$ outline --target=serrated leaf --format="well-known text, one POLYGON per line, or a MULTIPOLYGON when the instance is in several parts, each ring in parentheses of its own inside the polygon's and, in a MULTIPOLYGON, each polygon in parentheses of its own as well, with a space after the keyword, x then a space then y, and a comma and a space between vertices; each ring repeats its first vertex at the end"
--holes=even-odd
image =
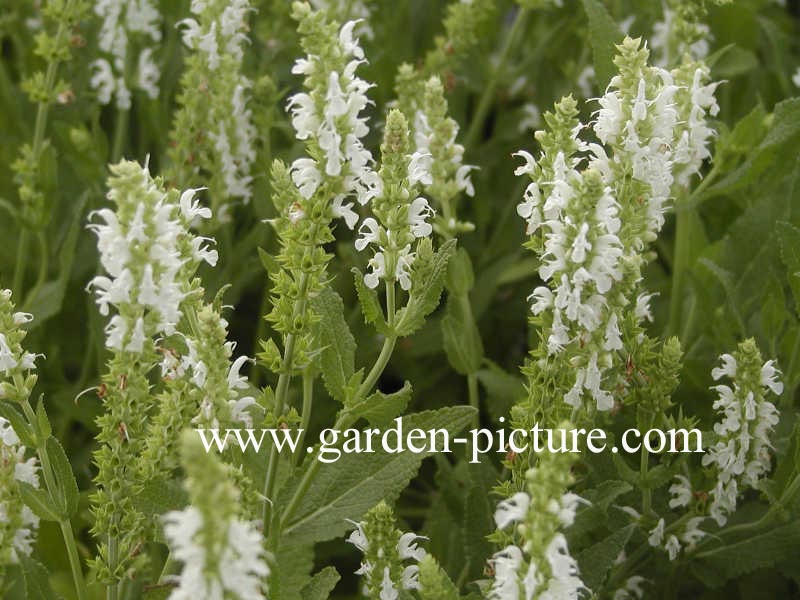
POLYGON ((401 390, 388 394, 377 391, 358 404, 349 409, 354 418, 365 418, 372 427, 382 428, 393 421, 396 417, 404 413, 412 395, 412 386, 407 380, 401 390))
POLYGON ((583 551, 577 557, 581 578, 586 586, 590 589, 596 589, 600 588, 608 572, 627 543, 636 528, 636 524, 631 524, 613 533, 606 538, 583 551))
POLYGON ((616 67, 613 61, 616 52, 615 45, 622 41, 623 35, 618 25, 603 4, 597 0, 582 0, 582 4, 588 19, 589 29, 589 37, 593 52, 593 59, 596 79, 601 89, 609 82, 616 72, 616 67))
POLYGON ((46 490, 34 487, 26 482, 19 481, 17 482, 23 502, 41 519, 47 521, 53 521, 57 522, 61 520, 60 511, 59 506, 55 503, 46 490))
MULTIPOLYGON (((430 259, 425 259, 425 252, 418 248, 418 257, 415 263, 415 282, 410 291, 408 302, 397 314, 395 330, 396 334, 401 337, 409 335, 424 325, 425 319, 438 305, 443 288, 449 260, 455 250, 456 240, 447 240, 430 259)), ((420 241, 420 247, 426 239, 420 241)))
POLYGON ((365 322, 375 327, 378 332, 388 336, 389 328, 385 321, 383 311, 378 298, 376 291, 366 286, 363 279, 364 275, 360 270, 354 267, 351 271, 354 276, 354 284, 359 302, 365 322))
POLYGON ((313 310, 319 316, 319 321, 315 326, 317 337, 322 348, 319 357, 319 363, 326 388, 333 398, 343 403, 346 401, 348 382, 354 371, 354 366, 356 343, 344 318, 344 306, 342 300, 336 292, 329 288, 323 288, 319 294, 313 298, 311 302, 313 310))
POLYGON ((313 576, 310 582, 303 587, 301 591, 301 597, 304 600, 327 600, 337 583, 341 578, 337 570, 333 567, 328 567, 324 568, 313 576))
POLYGON ((270 583, 270 600, 306 600, 303 590, 310 582, 314 559, 314 549, 313 544, 289 537, 283 536, 275 555, 276 567, 273 572, 270 583))
POLYGON ((448 299, 445 309, 445 314, 441 322, 444 349, 450 364, 459 374, 468 375, 476 372, 481 366, 484 350, 481 337, 473 317, 468 298, 464 296, 452 296, 448 299))
POLYGON ((141 490, 134 499, 134 503, 138 510, 149 516, 158 516, 172 510, 177 510, 185 507, 188 502, 188 496, 183 486, 174 480, 166 479, 151 479, 144 483, 141 490))
POLYGON ((67 518, 71 517, 77 510, 79 495, 78 487, 68 458, 63 448, 56 438, 50 437, 46 441, 45 448, 55 480, 56 489, 52 492, 58 496, 54 499, 58 504, 61 514, 67 518))
POLYGON ((0 401, 0 417, 5 418, 10 424, 22 444, 28 447, 37 447, 33 430, 21 413, 9 402, 0 401))
POLYGON ((46 439, 50 437, 52 433, 52 429, 44 406, 43 397, 40 397, 36 410, 38 434, 41 439, 46 439))
POLYGON ((53 591, 50 585, 48 572, 42 564, 21 552, 20 560, 21 568, 23 575, 27 600, 55 600, 59 598, 53 591))
POLYGON ((268 274, 272 274, 280 270, 280 266, 275 258, 261 247, 257 248, 260 261, 264 269, 268 274))
MULTIPOLYGON (((379 447, 379 441, 375 439, 376 453, 343 453, 337 461, 320 468, 305 494, 294 516, 283 530, 283 536, 295 543, 313 543, 341 536, 349 528, 346 519, 356 520, 381 500, 394 501, 402 490, 415 475, 420 464, 430 452, 412 453, 408 451, 392 454, 379 447)), ((401 419, 404 434, 413 428, 428 430, 444 428, 452 435, 468 425, 474 413, 473 408, 466 406, 456 406, 407 415, 401 419)), ((289 485, 283 492, 293 494, 293 488, 289 485)), ((278 505, 285 505, 286 498, 282 497, 278 505)))

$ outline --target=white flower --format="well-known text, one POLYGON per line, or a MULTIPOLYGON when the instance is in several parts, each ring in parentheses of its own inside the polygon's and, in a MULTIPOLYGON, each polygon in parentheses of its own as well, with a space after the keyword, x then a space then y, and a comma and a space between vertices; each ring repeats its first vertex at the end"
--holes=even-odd
POLYGON ((676 475, 675 477, 678 481, 670 486, 669 493, 673 496, 669 503, 669 507, 673 509, 680 507, 687 506, 691 500, 692 496, 692 489, 689 481, 684 475, 676 475))
POLYGON ((678 539, 675 535, 670 535, 665 545, 665 549, 668 554, 670 562, 671 561, 675 560, 680 551, 681 547, 680 543, 678 539))
POLYGON ((398 543, 397 547, 400 558, 404 560, 409 559, 419 562, 425 557, 426 553, 424 549, 417 546, 416 540, 421 539, 429 539, 425 537, 416 535, 412 532, 409 532, 402 535, 398 543))
POLYGON ((663 518, 660 518, 655 528, 651 530, 649 535, 648 540, 649 545, 653 547, 657 547, 661 545, 663 541, 664 536, 665 522, 663 518))
POLYGON ((800 67, 798 67, 796 71, 792 77, 792 81, 794 85, 800 88, 800 67))
POLYGON ((353 229, 358 221, 358 214, 353 209, 354 203, 350 202, 344 203, 344 195, 338 195, 333 199, 331 207, 332 213, 335 217, 344 219, 346 224, 349 229, 353 229))
POLYGON ((146 93, 150 99, 156 99, 159 95, 158 81, 160 77, 160 71, 158 67, 154 62, 152 56, 153 52, 152 48, 146 48, 139 54, 138 67, 138 87, 146 93))
POLYGON ((429 205, 426 198, 418 197, 410 204, 408 212, 408 221, 412 234, 417 238, 427 237, 431 235, 432 231, 432 226, 425 219, 432 217, 434 213, 433 209, 429 205))
POLYGON ((770 389, 775 394, 780 396, 783 392, 783 383, 776 378, 782 373, 774 366, 775 362, 774 360, 768 360, 763 366, 761 370, 761 385, 770 389))
POLYGON ((699 529, 699 525, 706 519, 702 516, 690 518, 683 533, 681 534, 680 539, 685 545, 687 551, 692 551, 695 547, 698 541, 704 537, 705 537, 706 533, 699 529))
POLYGON ((368 266, 372 271, 364 275, 364 280, 366 286, 372 289, 377 287, 380 280, 382 278, 386 275, 386 269, 384 253, 381 251, 375 253, 368 263, 368 266))
POLYGON ((116 86, 116 82, 109 62, 104 59, 97 59, 91 63, 90 67, 93 72, 90 82, 90 86, 97 92, 99 102, 104 105, 110 102, 116 86))
POLYGON ((622 588, 616 590, 613 596, 613 600, 642 600, 644 597, 644 590, 642 589, 642 585, 646 580, 640 576, 633 576, 627 579, 622 588))
POLYGON ((417 151, 411 155, 408 167, 408 181, 410 186, 419 183, 423 185, 431 185, 433 182, 431 171, 433 160, 431 153, 424 153, 417 151))
POLYGON ((530 496, 525 492, 517 492, 512 497, 500 502, 494 514, 494 519, 498 529, 505 529, 509 524, 521 521, 526 517, 530 503, 530 496))
POLYGON ((378 244, 380 240, 380 235, 381 229, 375 218, 369 217, 364 220, 360 226, 358 232, 360 236, 355 242, 355 246, 358 251, 362 251, 366 248, 368 244, 378 244))
POLYGON ((0 474, 9 485, 0 487, 0 522, 5 526, 0 529, 0 541, 9 552, 8 556, 12 563, 18 563, 20 555, 30 555, 39 524, 39 518, 22 502, 13 481, 22 482, 37 488, 39 487, 38 466, 36 458, 25 458, 26 448, 20 445, 20 441, 10 422, 0 416, 0 474))
POLYGON ((720 356, 723 364, 722 367, 716 367, 712 369, 711 373, 713 380, 718 380, 724 376, 727 376, 732 378, 736 376, 737 363, 733 356, 729 354, 724 354, 720 356))
POLYGON ((494 554, 491 560, 495 574, 494 581, 488 595, 488 600, 518 600, 520 597, 520 588, 518 572, 523 560, 522 552, 517 546, 509 545, 502 550, 494 554))
POLYGON ((200 511, 191 506, 181 511, 171 511, 164 515, 164 532, 174 558, 183 563, 183 570, 178 578, 178 585, 169 596, 170 600, 195 600, 202 598, 209 600, 221 600, 230 597, 252 600, 261 600, 265 598, 262 589, 262 583, 270 573, 265 558, 261 534, 250 524, 233 518, 227 525, 227 530, 221 539, 216 538, 213 547, 215 556, 208 556, 209 547, 204 545, 203 530, 207 526, 200 511))

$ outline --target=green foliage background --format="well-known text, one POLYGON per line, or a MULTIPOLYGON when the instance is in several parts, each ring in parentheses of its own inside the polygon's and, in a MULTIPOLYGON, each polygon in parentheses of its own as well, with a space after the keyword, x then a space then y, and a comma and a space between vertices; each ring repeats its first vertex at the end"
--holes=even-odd
MULTIPOLYGON (((712 422, 708 374, 717 356, 752 335, 767 356, 777 358, 787 386, 779 407, 783 415, 776 437, 777 470, 771 484, 775 499, 797 473, 796 398, 800 372, 800 99, 791 77, 800 64, 800 3, 789 1, 787 8, 766 0, 741 0, 710 10, 712 77, 722 81, 713 165, 694 195, 679 232, 684 251, 676 253, 676 219, 670 216, 647 274, 647 286, 656 292, 654 334, 678 334, 685 351, 685 364, 675 400, 684 412, 712 422)), ((98 23, 90 17, 78 25, 72 58, 58 73, 73 94, 67 103, 52 105, 45 135, 49 140, 36 171, 47 200, 47 224, 21 247, 18 191, 11 165, 34 135, 35 110, 20 83, 42 66, 25 20, 36 15, 36 2, 4 0, 0 17, 0 285, 9 288, 18 272, 17 303, 36 315, 26 344, 41 354, 39 386, 54 432, 69 457, 81 498, 73 523, 84 558, 93 555, 87 499, 92 483, 95 424, 101 406, 94 394, 78 395, 98 382, 106 360, 102 319, 84 288, 98 268, 95 238, 85 230, 88 212, 104 205, 106 164, 115 158, 149 159, 152 173, 165 167, 183 53, 174 24, 188 14, 188 1, 163 0, 165 58, 159 100, 151 101, 137 91, 129 115, 97 104, 88 85, 98 23)), ((474 286, 464 291, 480 336, 477 377, 481 396, 481 424, 494 427, 523 390, 519 368, 536 333, 528 328, 526 297, 536 284, 536 260, 522 248, 525 228, 514 212, 525 184, 513 175, 512 151, 536 148, 531 132, 519 130, 526 101, 545 109, 564 94, 576 93, 579 73, 593 63, 602 81, 617 32, 614 24, 633 14, 632 34, 648 36, 661 12, 657 2, 566 0, 566 7, 532 10, 512 44, 508 42, 516 4, 500 0, 466 53, 443 73, 452 115, 461 124, 467 163, 478 165, 475 199, 462 202, 460 217, 475 223, 476 230, 458 240, 474 267, 474 286), (506 60, 498 64, 489 58, 507 47, 506 60)), ((235 219, 220 236, 221 266, 203 273, 210 298, 226 283, 232 334, 241 353, 254 355, 257 339, 267 334, 268 282, 258 248, 274 254, 276 241, 263 220, 273 216, 267 172, 272 158, 294 159, 301 151, 283 109, 287 96, 300 85, 289 69, 300 51, 288 2, 255 1, 245 72, 257 82, 251 104, 260 138, 252 204, 234 209, 235 219)), ((489 492, 500 474, 499 460, 471 466, 460 460, 437 457, 421 463, 406 457, 374 468, 391 470, 398 515, 407 527, 430 537, 427 548, 458 583, 483 578, 495 501, 489 492)), ((781 524, 747 529, 710 545, 687 565, 653 562, 643 567, 665 598, 797 598, 800 581, 800 508, 796 497, 780 508, 781 524)), ((374 83, 370 147, 378 148, 382 116, 394 95, 394 78, 401 62, 419 63, 441 34, 446 3, 434 0, 376 0, 372 5, 374 40, 361 39, 370 62, 362 75, 374 83)), ((379 386, 384 394, 400 390, 407 379, 414 385, 408 412, 467 404, 467 381, 459 372, 475 357, 459 357, 443 333, 455 303, 437 311, 419 333, 401 341, 379 386)), ((369 507, 349 502, 337 509, 323 487, 353 469, 372 472, 362 461, 342 459, 310 493, 313 503, 335 507, 312 531, 294 530, 297 546, 281 549, 278 568, 296 572, 333 564, 342 575, 335 597, 356 597, 358 556, 342 539, 346 518, 369 507), (302 540, 319 542, 313 555, 299 545, 302 540)), ((591 512, 575 523, 570 544, 613 560, 630 536, 606 509, 630 491, 609 456, 599 456, 592 467, 591 512), (610 535, 600 540, 597 522, 610 535)), ((380 350, 380 342, 363 322, 349 271, 365 261, 354 252, 352 234, 339 226, 330 270, 345 307, 345 320, 357 342, 355 364, 363 364, 380 350)), ((70 571, 57 525, 43 522, 34 555, 48 569, 53 589, 72 598, 70 571)), ((736 517, 754 523, 770 508, 753 494, 736 517)), ((335 402, 318 401, 311 429, 334 422, 335 402)), ((610 565, 582 555, 582 570, 601 581, 610 565)), ((249 374, 254 384, 272 383, 257 366, 249 374)), ((447 412, 451 425, 465 418, 447 412)))

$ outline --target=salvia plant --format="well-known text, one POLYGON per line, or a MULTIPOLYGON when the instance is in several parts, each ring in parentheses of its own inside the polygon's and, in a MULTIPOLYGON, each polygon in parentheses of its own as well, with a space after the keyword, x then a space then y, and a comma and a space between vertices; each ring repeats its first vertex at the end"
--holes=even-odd
POLYGON ((17 599, 403 600, 780 599, 800 596, 800 426, 796 404, 800 367, 800 9, 797 0, 310 0, 5 0, 0 18, 0 106, 2 110, 0 257, 0 598, 17 599))

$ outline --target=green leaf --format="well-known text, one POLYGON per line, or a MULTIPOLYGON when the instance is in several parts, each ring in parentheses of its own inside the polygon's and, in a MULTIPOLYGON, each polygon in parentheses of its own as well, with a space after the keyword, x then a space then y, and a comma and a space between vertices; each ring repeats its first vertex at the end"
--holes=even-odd
POLYGON ((607 512, 610 505, 620 496, 632 490, 633 486, 627 482, 614 480, 601 482, 597 487, 584 491, 581 496, 590 503, 578 511, 574 523, 567 531, 568 539, 572 540, 588 533, 605 524, 607 520, 607 512))
POLYGON ((608 572, 627 543, 636 528, 636 524, 630 524, 614 533, 580 553, 577 558, 579 565, 581 578, 586 586, 590 589, 599 589, 606 577, 608 572))
POLYGON ((19 411, 9 402, 0 401, 0 416, 10 422, 11 426, 23 445, 29 447, 37 447, 35 435, 31 426, 19 411))
POLYGON ((25 298, 25 309, 37 316, 30 324, 31 329, 40 326, 47 319, 59 313, 63 305, 65 295, 72 271, 79 235, 83 230, 83 209, 89 196, 88 192, 81 195, 73 207, 72 221, 66 236, 61 246, 58 250, 59 275, 55 280, 46 282, 37 291, 36 296, 25 298))
POLYGON ((583 7, 588 19, 589 27, 589 37, 593 52, 593 59, 597 82, 601 90, 606 86, 616 72, 616 67, 614 63, 614 57, 616 53, 615 45, 622 41, 623 35, 616 22, 602 3, 598 0, 582 0, 583 7))
POLYGON ((275 566, 270 582, 270 600, 306 600, 303 590, 312 580, 311 576, 314 560, 314 548, 312 544, 306 543, 302 540, 294 539, 288 536, 283 536, 275 553, 275 566))
POLYGON ((349 412, 353 415, 354 419, 365 418, 372 427, 382 428, 389 424, 398 416, 404 413, 412 395, 412 386, 407 380, 401 390, 388 394, 377 391, 356 405, 349 408, 349 412))
POLYGON ((329 288, 324 288, 311 301, 312 308, 319 318, 318 322, 315 326, 317 337, 322 348, 319 358, 319 362, 326 388, 333 398, 343 403, 346 399, 348 382, 354 371, 354 358, 356 346, 355 341, 344 318, 344 306, 342 300, 336 292, 329 288))
POLYGON ((265 271, 269 274, 275 273, 280 270, 280 266, 275 258, 261 247, 257 248, 260 261, 265 271))
MULTIPOLYGON (((343 453, 337 461, 321 467, 303 497, 296 513, 283 531, 284 539, 290 539, 295 543, 311 543, 328 540, 343 535, 349 526, 345 519, 357 520, 382 499, 392 503, 416 473, 422 461, 430 452, 414 453, 410 452, 388 453, 381 447, 380 440, 375 439, 373 445, 374 453, 343 453)), ((434 429, 446 429, 451 436, 468 425, 474 412, 470 406, 455 406, 408 415, 401 419, 404 436, 413 428, 420 428, 426 431, 434 429)), ((287 500, 285 496, 294 494, 293 485, 283 489, 277 505, 285 506, 287 500)))
POLYGON ((751 51, 736 45, 732 45, 721 55, 714 65, 712 71, 714 79, 730 79, 749 72, 758 67, 759 62, 755 54, 751 51))
POLYGON ((478 380, 486 390, 487 399, 486 404, 489 413, 495 422, 499 422, 500 417, 508 419, 512 406, 526 395, 523 379, 507 372, 489 360, 485 360, 486 367, 476 372, 478 380))
POLYGON ((335 568, 330 566, 324 568, 313 576, 310 582, 303 587, 301 591, 301 597, 305 600, 327 600, 337 583, 341 577, 335 568))
POLYGON ((36 410, 38 434, 40 439, 48 439, 52 434, 52 429, 44 406, 43 397, 40 397, 36 410))
POLYGON ((37 561, 21 553, 20 560, 25 586, 27 600, 55 600, 58 598, 50 586, 49 575, 44 566, 37 561))
POLYGON ((409 335, 421 327, 424 323, 427 316, 438 306, 443 287, 448 263, 455 250, 456 240, 449 240, 442 245, 436 253, 431 253, 429 240, 425 238, 419 242, 417 253, 417 259, 414 264, 413 282, 407 305, 397 313, 395 332, 401 337, 409 335))
POLYGON ((463 248, 458 248, 454 255, 449 259, 446 280, 446 285, 448 290, 455 295, 466 295, 472 288, 474 284, 474 274, 471 260, 467 251, 463 248))
POLYGON ((26 482, 19 481, 17 482, 23 502, 42 520, 59 522, 61 520, 60 509, 53 500, 46 490, 34 487, 26 482))
POLYGON ((378 332, 387 336, 390 332, 388 326, 385 321, 383 312, 376 291, 367 287, 364 283, 363 274, 359 269, 354 267, 351 271, 354 275, 354 282, 357 295, 365 322, 375 327, 378 332))
POLYGON ((737 542, 724 545, 697 554, 691 564, 693 572, 702 582, 713 588, 719 587, 730 579, 761 569, 770 567, 795 555, 800 544, 800 521, 796 520, 757 535, 751 535, 737 542))
POLYGON ((782 261, 788 272, 787 277, 791 291, 795 300, 798 312, 800 312, 800 229, 788 222, 778 222, 776 226, 777 234, 780 247, 780 253, 782 261))
MULTIPOLYGON (((731 169, 726 176, 706 190, 705 196, 732 192, 752 183, 769 168, 771 179, 776 179, 785 174, 785 170, 776 159, 780 155, 783 148, 787 148, 793 145, 800 134, 800 98, 792 98, 781 102, 776 105, 773 114, 766 120, 770 123, 768 132, 757 146, 753 147, 753 140, 749 140, 750 145, 746 155, 746 160, 735 169, 731 169)), ((785 166, 791 167, 788 161, 785 166)), ((756 124, 749 124, 753 128, 756 124)))
POLYGON ((144 483, 141 490, 134 499, 134 503, 138 510, 149 516, 158 516, 172 510, 177 510, 186 506, 188 502, 188 496, 184 488, 179 482, 168 479, 151 479, 144 483))
POLYGON ((479 370, 482 361, 484 350, 480 333, 474 320, 468 298, 464 296, 451 295, 447 302, 444 316, 441 322, 444 348, 450 365, 458 372, 464 375, 472 374, 479 370))
POLYGON ((492 554, 493 546, 485 537, 495 529, 487 490, 483 489, 478 484, 469 489, 464 508, 464 521, 462 526, 464 533, 464 550, 471 576, 470 580, 482 576, 485 560, 492 554))
POLYGON ((56 438, 50 437, 46 441, 45 448, 55 480, 56 489, 52 492, 59 495, 55 499, 59 506, 60 512, 64 517, 69 518, 76 512, 79 498, 78 487, 68 458, 63 448, 56 438))

